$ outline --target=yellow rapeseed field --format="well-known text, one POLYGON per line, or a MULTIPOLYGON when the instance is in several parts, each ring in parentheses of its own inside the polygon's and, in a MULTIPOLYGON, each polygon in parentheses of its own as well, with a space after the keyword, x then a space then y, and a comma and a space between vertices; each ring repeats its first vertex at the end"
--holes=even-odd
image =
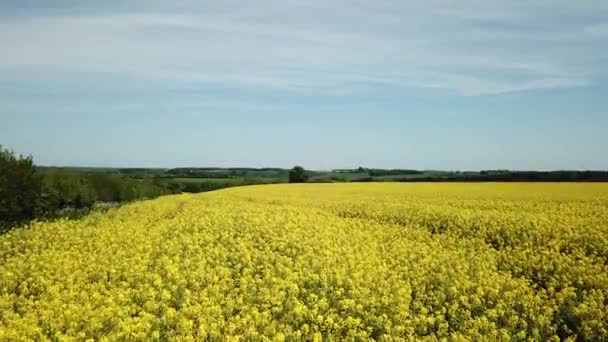
POLYGON ((296 341, 381 340, 485 340, 500 341, 580 339, 585 340, 608 340, 608 184, 426 184, 373 183, 369 184, 321 184, 249 186, 196 195, 173 196, 130 204, 104 213, 94 213, 82 219, 35 223, 0 236, 0 341, 189 341, 212 340, 296 341))

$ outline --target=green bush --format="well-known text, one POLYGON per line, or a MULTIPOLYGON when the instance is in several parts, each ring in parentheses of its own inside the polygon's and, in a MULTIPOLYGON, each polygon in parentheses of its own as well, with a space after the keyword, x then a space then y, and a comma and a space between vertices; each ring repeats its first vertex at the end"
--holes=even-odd
POLYGON ((22 155, 17 156, 14 152, 3 148, 0 144, 0 229, 16 223, 33 218, 40 213, 41 199, 41 181, 31 156, 26 157, 22 155))
POLYGON ((43 195, 46 212, 52 213, 64 207, 81 208, 87 208, 98 202, 122 202, 155 197, 172 192, 161 185, 148 180, 138 180, 114 174, 96 172, 88 173, 77 171, 59 169, 45 172, 43 177, 44 183, 43 195))
POLYGON ((290 170, 289 173, 289 182, 292 183, 303 183, 307 181, 309 177, 308 176, 304 168, 300 166, 296 166, 290 170))
POLYGON ((51 214, 57 212, 62 209, 68 207, 80 209, 90 207, 94 203, 99 200, 99 196, 97 192, 90 184, 86 178, 81 172, 69 170, 54 170, 43 172, 43 206, 45 214, 51 214))

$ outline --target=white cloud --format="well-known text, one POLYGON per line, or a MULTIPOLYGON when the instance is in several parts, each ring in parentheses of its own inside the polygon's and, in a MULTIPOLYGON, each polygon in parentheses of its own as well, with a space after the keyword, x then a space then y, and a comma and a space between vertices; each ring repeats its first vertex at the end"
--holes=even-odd
POLYGON ((108 73, 168 82, 190 82, 233 87, 258 87, 327 92, 356 92, 360 84, 437 89, 465 95, 493 94, 517 91, 578 86, 592 83, 597 60, 601 58, 600 43, 605 43, 607 6, 600 4, 594 7, 569 1, 513 2, 461 1, 457 3, 434 0, 422 3, 371 1, 298 2, 207 2, 203 5, 184 1, 173 9, 159 8, 109 10, 99 14, 88 12, 62 16, 37 14, 17 20, 3 19, 0 23, 0 70, 26 70, 32 68, 108 73))

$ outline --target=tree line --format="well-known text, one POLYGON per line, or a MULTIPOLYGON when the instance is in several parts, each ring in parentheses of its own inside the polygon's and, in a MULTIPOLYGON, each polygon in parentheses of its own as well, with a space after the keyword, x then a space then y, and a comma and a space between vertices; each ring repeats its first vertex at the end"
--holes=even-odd
POLYGON ((604 182, 608 181, 608 171, 503 171, 499 172, 489 171, 482 171, 478 173, 455 173, 449 176, 427 177, 411 178, 397 179, 397 181, 406 182, 418 181, 419 182, 439 182, 443 181, 464 182, 604 182))
MULTIPOLYGON (((103 171, 88 169, 45 167, 37 167, 31 156, 18 155, 0 145, 0 231, 34 219, 78 215, 85 213, 100 203, 118 203, 153 198, 163 195, 185 192, 195 193, 216 190, 227 187, 260 183, 260 180, 244 180, 236 181, 228 179, 224 182, 219 181, 181 182, 155 176, 153 172, 146 169, 136 169, 123 172, 112 170, 103 171), (151 177, 135 178, 131 174, 139 175, 150 172, 151 177)), ((289 181, 295 183, 306 182, 309 176, 302 167, 296 167, 289 171, 289 181)), ((276 171, 276 169, 266 169, 263 171, 276 171)), ((240 172, 249 170, 230 170, 240 172)))
POLYGON ((67 208, 78 210, 84 210, 92 208, 96 203, 103 202, 115 203, 147 198, 151 198, 170 193, 169 189, 151 180, 142 180, 134 179, 115 174, 96 172, 86 172, 75 170, 56 168, 41 169, 37 168, 31 156, 17 155, 13 152, 4 148, 0 144, 0 229, 5 229, 14 225, 36 218, 43 218, 56 216, 67 208))
POLYGON ((489 181, 512 182, 608 182, 608 171, 528 171, 488 170, 476 172, 429 172, 405 169, 380 169, 366 168, 335 170, 328 173, 308 171, 298 165, 290 170, 275 168, 229 168, 225 169, 211 168, 178 168, 169 170, 136 168, 131 169, 57 168, 35 166, 32 156, 18 155, 0 146, 0 230, 31 219, 53 217, 66 214, 66 209, 84 212, 101 202, 108 203, 116 203, 156 197, 167 194, 186 192, 196 193, 243 185, 288 182, 293 183, 316 182, 379 182, 386 181, 409 182, 482 182, 489 181), (352 178, 352 172, 365 176, 352 178), (344 173, 349 177, 339 177, 344 173), (201 178, 192 182, 192 178, 201 178))

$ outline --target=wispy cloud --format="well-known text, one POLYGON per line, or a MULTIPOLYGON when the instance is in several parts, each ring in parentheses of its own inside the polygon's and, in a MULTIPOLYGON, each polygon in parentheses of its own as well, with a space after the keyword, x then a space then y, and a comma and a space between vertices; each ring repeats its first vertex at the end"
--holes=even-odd
POLYGON ((156 2, 141 2, 139 6, 119 6, 110 1, 101 8, 80 8, 62 1, 60 9, 30 12, 20 10, 19 15, 2 17, 0 21, 0 70, 28 70, 33 68, 114 74, 173 83, 192 83, 230 87, 262 87, 299 91, 340 92, 357 92, 361 85, 376 85, 433 89, 464 95, 477 95, 580 86, 595 82, 594 75, 604 62, 601 47, 606 45, 608 21, 608 5, 601 2, 543 1, 527 2, 517 1, 491 2, 476 0, 453 2, 435 0, 422 2, 346 1, 271 1, 256 3, 240 1, 179 2, 173 6, 156 2))

